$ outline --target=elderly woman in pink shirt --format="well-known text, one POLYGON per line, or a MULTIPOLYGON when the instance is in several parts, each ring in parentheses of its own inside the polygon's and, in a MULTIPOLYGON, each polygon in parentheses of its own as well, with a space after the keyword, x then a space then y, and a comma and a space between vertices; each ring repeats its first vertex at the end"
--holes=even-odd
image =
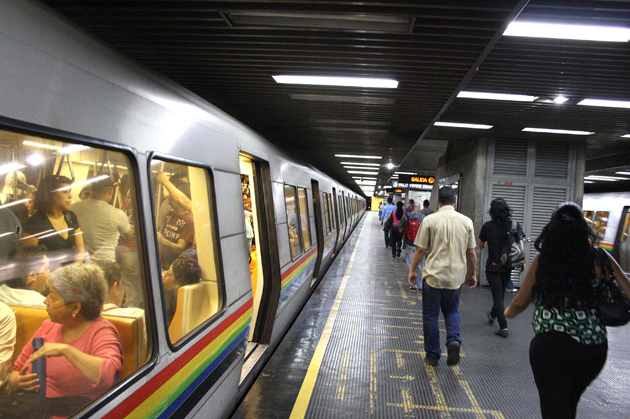
POLYGON ((118 380, 122 363, 122 348, 116 328, 108 321, 99 316, 108 291, 102 269, 93 265, 70 265, 54 271, 49 278, 50 293, 45 301, 50 319, 45 321, 22 351, 15 363, 9 381, 13 389, 20 391, 36 391, 39 387, 39 380, 36 374, 32 373, 32 362, 46 356, 46 397, 80 396, 91 400, 95 399, 112 387, 118 380), (43 337, 44 346, 33 354, 32 340, 36 337, 43 337))

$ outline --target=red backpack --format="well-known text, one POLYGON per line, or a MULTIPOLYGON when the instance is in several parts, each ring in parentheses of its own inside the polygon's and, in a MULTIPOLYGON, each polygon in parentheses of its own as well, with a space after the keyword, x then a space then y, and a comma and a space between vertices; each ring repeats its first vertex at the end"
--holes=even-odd
POLYGON ((414 242, 420 225, 420 219, 416 218, 411 218, 413 219, 409 219, 406 228, 405 233, 406 231, 406 239, 411 242, 414 242))

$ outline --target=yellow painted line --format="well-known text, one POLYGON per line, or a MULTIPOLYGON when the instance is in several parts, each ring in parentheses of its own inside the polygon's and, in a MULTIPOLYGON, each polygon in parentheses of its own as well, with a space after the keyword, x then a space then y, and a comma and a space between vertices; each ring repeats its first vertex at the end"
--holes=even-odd
POLYGON ((341 369, 338 381, 336 399, 340 401, 343 401, 345 397, 345 393, 346 385, 348 378, 348 370, 350 362, 350 349, 346 349, 342 360, 341 369))
POLYGON ((464 378, 461 369, 456 364, 452 369, 460 385, 464 390, 472 406, 472 408, 476 413, 475 417, 478 419, 484 419, 485 417, 479 404, 470 387, 468 383, 464 378))
POLYGON ((390 378, 395 379, 399 379, 407 381, 414 381, 416 377, 407 375, 405 376, 390 376, 390 378))
MULTIPOLYGON (((416 410, 430 410, 435 411, 454 412, 471 413, 475 413, 472 409, 468 408, 464 408, 444 406, 444 407, 424 405, 412 405, 411 407, 416 410)), ((504 419, 502 412, 493 410, 484 410, 481 412, 487 415, 491 415, 498 419, 500 418, 504 419)), ((396 407, 405 408, 405 405, 402 403, 386 403, 387 406, 392 407, 396 407)))
POLYGON ((348 279, 359 245, 364 230, 367 223, 364 223, 356 243, 343 278, 321 337, 310 364, 301 388, 290 416, 290 419, 295 419, 304 418, 306 413, 321 366, 326 349, 331 336, 334 324, 338 314, 339 309, 348 279))
POLYGON ((413 405, 414 407, 413 401, 411 396, 411 392, 409 388, 405 386, 401 387, 401 394, 403 402, 403 406, 405 413, 405 418, 410 417, 413 411, 413 405))
MULTIPOLYGON (((443 419, 447 419, 451 417, 450 416, 444 395, 438 383, 438 379, 433 366, 431 366, 425 363, 425 370, 429 379, 429 383, 433 392, 437 409, 440 413, 440 417, 443 419)), ((407 411, 407 407, 405 407, 405 411, 407 411)))
POLYGON ((370 411, 373 416, 376 403, 377 395, 377 390, 378 390, 376 378, 377 369, 376 354, 374 350, 371 350, 370 359, 370 411))
POLYGON ((397 365, 398 368, 403 369, 405 368, 405 363, 404 358, 402 353, 396 352, 395 353, 397 365))

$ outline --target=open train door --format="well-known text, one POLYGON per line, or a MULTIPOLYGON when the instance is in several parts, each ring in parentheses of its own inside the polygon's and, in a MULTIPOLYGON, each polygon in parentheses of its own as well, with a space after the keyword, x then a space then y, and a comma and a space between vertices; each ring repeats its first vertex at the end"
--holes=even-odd
POLYGON ((265 351, 271 339, 281 288, 281 277, 274 210, 273 205, 271 179, 268 162, 256 158, 252 156, 240 153, 239 158, 240 164, 241 182, 247 240, 250 253, 250 272, 253 298, 252 321, 241 379, 245 378, 265 351))
POLYGON ((336 224, 335 229, 335 242, 333 250, 333 257, 337 252, 337 248, 339 240, 340 232, 340 218, 338 200, 336 188, 332 187, 332 198, 334 211, 333 211, 336 224))
POLYGON ((324 237, 323 216, 321 196, 319 188, 319 184, 317 180, 311 179, 314 211, 316 231, 317 249, 317 256, 311 284, 312 286, 318 278, 324 250, 324 237))

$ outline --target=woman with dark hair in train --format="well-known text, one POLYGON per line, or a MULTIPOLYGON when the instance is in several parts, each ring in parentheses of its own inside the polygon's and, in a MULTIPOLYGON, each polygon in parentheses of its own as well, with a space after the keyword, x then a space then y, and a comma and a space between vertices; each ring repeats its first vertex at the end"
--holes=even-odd
MULTIPOLYGON (((585 221, 581 208, 573 202, 563 202, 553 212, 550 223, 545 226, 534 244, 539 252, 534 258, 527 272, 522 288, 505 312, 506 317, 513 318, 527 307, 532 298, 535 304, 533 323, 535 335, 530 345, 530 361, 540 398, 542 418, 575 418, 577 407, 582 393, 601 371, 606 361, 608 347, 606 329, 597 316, 596 305, 596 290, 602 271, 600 267, 604 261, 597 257, 598 251, 593 248, 594 233, 585 221)), ((630 282, 615 260, 607 254, 620 285, 626 295, 630 297, 630 282)))
POLYGON ((402 201, 398 201, 396 205, 396 209, 390 213, 389 217, 392 221, 390 231, 390 240, 392 253, 392 257, 400 257, 402 249, 402 239, 403 235, 400 233, 399 228, 400 223, 405 213, 403 209, 404 205, 402 201))
POLYGON ((48 256, 51 262, 57 259, 55 255, 62 256, 61 264, 70 262, 83 263, 85 255, 83 238, 76 215, 69 209, 72 202, 71 187, 72 181, 64 176, 48 176, 42 180, 36 192, 34 205, 36 212, 29 218, 24 230, 23 246, 45 245, 48 251, 48 256))

